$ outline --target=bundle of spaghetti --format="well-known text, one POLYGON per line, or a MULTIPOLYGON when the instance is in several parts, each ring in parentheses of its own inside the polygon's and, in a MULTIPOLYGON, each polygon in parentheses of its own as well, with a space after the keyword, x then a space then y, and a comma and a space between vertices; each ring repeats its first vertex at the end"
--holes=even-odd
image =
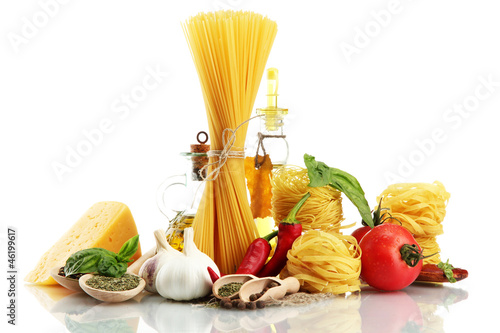
POLYGON ((207 181, 202 200, 194 221, 195 242, 199 249, 214 259, 223 274, 233 273, 243 258, 248 246, 258 235, 248 201, 244 177, 243 150, 248 123, 243 123, 249 119, 258 89, 277 30, 276 23, 261 15, 250 12, 220 11, 213 13, 202 13, 190 18, 182 25, 199 78, 203 94, 210 134, 212 150, 207 173, 211 178, 207 181))
POLYGON ((298 279, 301 285, 301 290, 316 293, 320 292, 325 293, 341 294, 360 290, 360 282, 359 277, 361 270, 361 250, 355 238, 349 235, 344 235, 334 232, 327 232, 316 230, 309 230, 295 240, 292 247, 288 252, 287 256, 288 260, 286 266, 279 275, 283 278, 292 276, 298 279))
POLYGON ((272 182, 272 212, 274 220, 277 224, 287 216, 290 211, 307 192, 311 194, 296 216, 297 220, 301 222, 304 231, 313 229, 339 231, 342 227, 343 216, 341 192, 329 186, 313 188, 308 186, 309 180, 307 169, 295 166, 285 166, 278 169, 273 173, 272 182))
MULTIPOLYGON (((386 211, 392 215, 395 219, 388 219, 385 223, 401 224, 414 235, 415 239, 419 244, 423 250, 423 256, 431 255, 440 251, 435 237, 443 233, 442 222, 446 214, 446 208, 450 195, 445 189, 442 183, 436 181, 432 184, 426 183, 404 183, 391 185, 385 190, 381 194, 377 199, 378 202, 382 198, 381 207, 390 209, 386 211)), ((440 262, 440 256, 437 254, 423 260, 425 265, 427 263, 435 264, 440 262)))

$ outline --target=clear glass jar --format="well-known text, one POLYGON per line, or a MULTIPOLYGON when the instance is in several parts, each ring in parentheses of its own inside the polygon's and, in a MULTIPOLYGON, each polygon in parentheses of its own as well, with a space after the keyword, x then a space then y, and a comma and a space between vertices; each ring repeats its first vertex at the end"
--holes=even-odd
POLYGON ((203 195, 205 184, 202 177, 206 176, 206 171, 202 168, 208 164, 208 158, 207 153, 210 146, 205 144, 208 139, 206 132, 199 132, 197 138, 200 144, 191 145, 191 151, 179 153, 183 157, 184 163, 185 173, 178 175, 171 176, 164 180, 157 190, 157 204, 162 214, 166 216, 169 221, 169 227, 166 233, 169 244, 174 248, 180 251, 183 249, 183 234, 185 228, 191 227, 203 195), (206 134, 206 141, 200 141, 200 133, 206 134))
POLYGON ((260 119, 260 130, 258 134, 256 146, 257 146, 257 153, 263 155, 268 154, 270 158, 274 168, 276 168, 286 164, 288 160, 289 152, 289 147, 284 129, 284 119, 288 109, 275 108, 271 110, 266 110, 267 108, 262 109, 257 109, 257 114, 262 116, 260 119))

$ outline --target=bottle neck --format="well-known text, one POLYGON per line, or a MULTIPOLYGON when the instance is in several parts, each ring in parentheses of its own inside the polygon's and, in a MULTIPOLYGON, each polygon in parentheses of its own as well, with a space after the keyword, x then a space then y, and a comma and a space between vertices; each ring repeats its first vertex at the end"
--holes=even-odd
POLYGON ((265 135, 284 135, 284 119, 285 115, 278 113, 266 113, 260 120, 260 132, 265 135))

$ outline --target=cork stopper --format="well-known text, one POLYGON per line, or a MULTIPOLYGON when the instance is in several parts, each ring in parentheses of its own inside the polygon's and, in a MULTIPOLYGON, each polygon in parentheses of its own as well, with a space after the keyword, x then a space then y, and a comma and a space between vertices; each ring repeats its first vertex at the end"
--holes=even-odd
POLYGON ((208 135, 205 131, 200 131, 196 137, 198 144, 191 144, 190 154, 192 163, 192 179, 196 181, 202 181, 204 176, 206 178, 206 169, 201 171, 204 166, 208 163, 209 159, 207 153, 210 149, 210 145, 206 144, 208 140, 208 135), (199 173, 203 171, 203 175, 199 173))
POLYGON ((208 140, 208 135, 205 131, 201 131, 197 134, 196 138, 198 142, 198 144, 190 144, 191 150, 189 150, 193 153, 207 153, 210 149, 210 145, 206 144, 208 140), (203 137, 204 135, 204 140, 201 140, 200 137, 203 137))

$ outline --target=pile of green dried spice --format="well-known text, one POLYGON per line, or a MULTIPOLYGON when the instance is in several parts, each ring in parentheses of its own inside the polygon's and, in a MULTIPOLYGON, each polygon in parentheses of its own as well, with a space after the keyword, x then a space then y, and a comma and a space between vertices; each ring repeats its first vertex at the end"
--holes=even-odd
POLYGON ((219 296, 224 297, 228 297, 239 291, 243 283, 239 282, 232 282, 223 285, 219 288, 217 292, 219 296))
POLYGON ((86 284, 90 287, 97 289, 109 291, 121 291, 130 290, 135 288, 139 285, 140 281, 140 277, 133 275, 128 274, 124 274, 123 276, 118 278, 112 277, 108 277, 100 275, 96 275, 86 281, 86 284))

